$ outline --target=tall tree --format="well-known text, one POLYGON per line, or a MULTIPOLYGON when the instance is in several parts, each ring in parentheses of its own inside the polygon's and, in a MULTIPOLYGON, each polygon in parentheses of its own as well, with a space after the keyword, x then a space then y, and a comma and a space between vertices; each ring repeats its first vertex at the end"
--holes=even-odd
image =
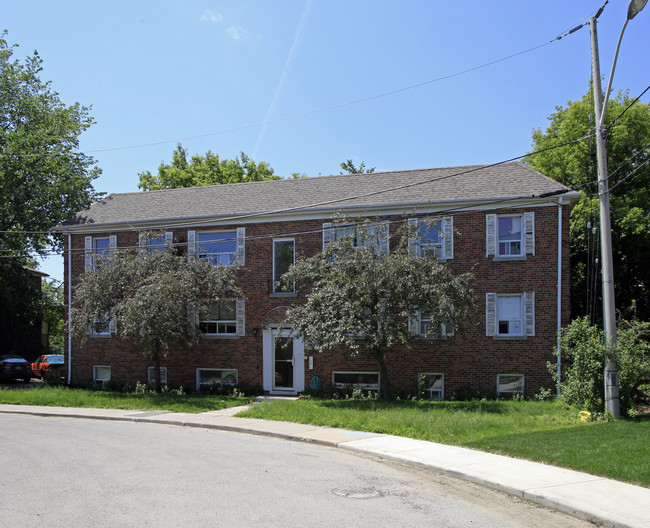
MULTIPOLYGON (((349 159, 344 162, 340 163, 340 167, 344 170, 349 174, 372 173, 375 171, 375 167, 368 169, 367 170, 365 166, 365 162, 362 161, 358 168, 356 167, 353 160, 349 159)), ((340 174, 344 174, 342 171, 340 174)))
MULTIPOLYGON (((156 370, 156 391, 161 392, 160 362, 166 357, 171 345, 186 347, 196 343, 200 335, 199 328, 191 312, 207 312, 213 303, 224 303, 243 294, 236 284, 234 269, 230 267, 215 266, 210 260, 177 255, 172 247, 156 251, 131 251, 125 250, 114 253, 100 265, 82 275, 74 293, 75 307, 72 313, 72 334, 83 340, 87 337, 90 328, 98 324, 103 325, 109 320, 115 323, 118 338, 129 340, 151 360, 156 370)), ((145 234, 145 238, 153 236, 157 234, 145 234)))
MULTIPOLYGON (((650 318, 650 267, 647 263, 647 249, 650 245, 650 105, 633 102, 625 91, 610 100, 605 118, 607 147, 616 299, 617 309, 627 316, 646 320, 650 318)), ((571 213, 571 275, 572 317, 591 315, 592 320, 601 318, 600 282, 598 224, 599 209, 598 204, 596 150, 594 137, 574 144, 528 156, 527 163, 532 167, 566 185, 578 188, 585 193, 571 213)), ((533 131, 533 146, 536 151, 577 140, 589 135, 594 126, 593 93, 589 91, 580 101, 570 101, 566 107, 559 106, 549 118, 550 124, 544 133, 540 128, 533 131)))
POLYGON ((194 154, 188 162, 188 154, 185 148, 179 143, 173 153, 171 164, 161 163, 155 176, 149 171, 145 171, 139 174, 140 181, 138 187, 145 191, 189 187, 282 179, 275 175, 273 170, 267 162, 256 163, 242 152, 233 159, 222 159, 217 155, 209 151, 203 156, 194 154))
POLYGON ((79 151, 79 136, 94 123, 87 108, 77 103, 67 106, 49 84, 40 79, 43 62, 36 51, 21 61, 14 58, 16 45, 8 45, 5 30, 0 36, 0 256, 0 303, 3 315, 0 319, 0 333, 4 347, 19 353, 32 354, 24 340, 28 336, 40 333, 41 310, 39 293, 33 286, 31 278, 23 266, 31 262, 30 257, 50 246, 56 248, 61 246, 61 238, 47 231, 79 211, 87 208, 101 195, 93 190, 92 181, 101 173, 93 159, 79 151))
POLYGON ((386 358, 397 353, 397 345, 409 345, 420 336, 409 331, 409 321, 418 320, 419 316, 433 321, 426 332, 431 335, 440 334, 443 323, 447 333, 460 329, 474 306, 471 274, 454 275, 450 269, 435 258, 417 256, 413 248, 421 231, 409 224, 404 225, 395 248, 392 243, 390 252, 382 250, 382 237, 387 237, 387 224, 362 221, 351 226, 347 223, 338 233, 348 233, 329 243, 323 252, 297 262, 282 279, 287 283, 311 291, 305 304, 297 306, 288 311, 286 322, 292 326, 297 335, 323 353, 336 347, 343 347, 352 355, 367 354, 377 363, 380 372, 382 397, 387 398, 392 394, 386 358))

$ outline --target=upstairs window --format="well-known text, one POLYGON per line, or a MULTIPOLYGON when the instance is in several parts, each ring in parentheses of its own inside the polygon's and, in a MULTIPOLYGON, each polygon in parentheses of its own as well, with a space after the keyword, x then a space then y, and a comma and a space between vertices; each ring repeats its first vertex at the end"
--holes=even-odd
POLYGON ((188 231, 188 255, 210 260, 215 266, 240 266, 244 265, 245 250, 245 228, 237 228, 236 230, 230 231, 204 232, 188 231))
POLYGON ((85 237, 85 271, 87 272, 100 267, 103 262, 110 258, 110 253, 116 249, 117 245, 117 235, 112 235, 107 237, 97 237, 89 236, 85 237))
POLYGON ((273 293, 284 293, 286 294, 295 292, 295 285, 285 285, 282 281, 282 277, 294 263, 295 255, 295 243, 294 239, 279 239, 273 241, 273 293))
POLYGON ((486 215, 486 255, 495 257, 495 259, 522 259, 529 255, 535 255, 534 224, 534 212, 528 212, 518 215, 500 215, 492 214, 486 215))
POLYGON ((414 254, 418 256, 437 259, 441 261, 453 258, 453 217, 445 217, 441 219, 433 221, 427 221, 417 218, 410 218, 409 223, 417 228, 417 233, 413 233, 409 242, 409 247, 414 254))
POLYGON ((173 232, 146 234, 140 233, 139 240, 139 245, 142 250, 146 250, 148 253, 152 253, 163 250, 173 245, 173 232))
POLYGON ((364 247, 374 247, 383 253, 389 253, 389 223, 385 221, 380 223, 352 225, 343 225, 328 223, 323 223, 323 249, 324 251, 329 243, 349 237, 353 248, 358 249, 364 247))

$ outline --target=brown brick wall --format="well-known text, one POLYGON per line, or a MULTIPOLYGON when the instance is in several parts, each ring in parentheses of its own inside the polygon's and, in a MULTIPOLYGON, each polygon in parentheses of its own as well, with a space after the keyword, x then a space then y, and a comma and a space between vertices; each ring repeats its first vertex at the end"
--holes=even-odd
MULTIPOLYGON (((456 272, 473 271, 476 277, 475 286, 477 311, 463 337, 458 335, 443 339, 420 340, 410 350, 399 346, 389 354, 387 361, 392 387, 410 391, 415 388, 418 373, 444 373, 445 397, 449 398, 455 389, 464 386, 495 391, 498 373, 524 374, 526 393, 537 392, 541 386, 553 386, 545 363, 555 360, 557 304, 557 245, 558 207, 549 206, 526 209, 454 212, 454 258, 446 263, 456 272), (492 257, 486 257, 485 215, 494 212, 499 214, 520 213, 526 210, 535 211, 535 255, 519 261, 494 261, 492 257), (487 292, 518 293, 535 291, 535 336, 513 340, 496 340, 485 335, 485 296, 487 292)), ((204 338, 199 345, 187 350, 172 348, 162 365, 168 368, 168 384, 195 388, 196 368, 237 369, 240 383, 262 385, 262 327, 279 322, 286 306, 304 300, 303 296, 275 298, 271 296, 273 238, 295 238, 297 258, 320 251, 322 243, 321 220, 246 224, 246 265, 236 272, 246 295, 246 337, 204 338)), ((133 383, 147 379, 147 360, 131 344, 114 337, 93 337, 83 343, 73 342, 72 382, 82 383, 92 380, 92 365, 111 365, 113 381, 133 383)), ((318 374, 326 385, 330 383, 333 370, 379 371, 377 365, 364 354, 351 358, 342 350, 314 354, 314 369, 310 370, 305 359, 305 387, 318 374)), ((569 206, 563 206, 563 244, 562 295, 563 325, 569 322, 569 206)), ((73 284, 84 268, 84 235, 72 235, 72 268, 73 284)), ((135 246, 139 240, 136 231, 118 232, 118 247, 135 246)), ((174 230, 174 242, 180 244, 187 243, 187 228, 174 230)), ((65 255, 66 295, 67 299, 68 251, 65 255)), ((93 236, 114 234, 97 232, 93 236)), ((211 228, 196 228, 197 232, 211 228)), ((220 231, 230 226, 219 226, 220 231)))

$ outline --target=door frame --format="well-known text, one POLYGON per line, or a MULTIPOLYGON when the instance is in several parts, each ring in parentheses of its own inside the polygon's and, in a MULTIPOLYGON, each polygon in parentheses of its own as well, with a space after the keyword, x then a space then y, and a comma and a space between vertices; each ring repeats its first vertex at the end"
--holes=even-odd
POLYGON ((271 394, 279 394, 294 395, 305 390, 304 345, 303 340, 296 337, 291 328, 281 327, 270 327, 263 330, 263 389, 271 394), (274 349, 275 339, 278 336, 293 338, 293 357, 294 361, 293 380, 293 388, 285 389, 274 389, 275 365, 274 349))

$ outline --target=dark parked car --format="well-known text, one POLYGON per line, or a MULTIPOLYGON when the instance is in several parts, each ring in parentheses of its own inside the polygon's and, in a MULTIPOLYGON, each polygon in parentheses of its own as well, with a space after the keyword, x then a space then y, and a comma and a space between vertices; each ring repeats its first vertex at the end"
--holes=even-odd
POLYGON ((33 377, 43 378, 43 376, 48 374, 57 375, 61 378, 65 378, 66 373, 65 370, 65 356, 61 354, 50 354, 46 355, 43 355, 36 359, 31 365, 31 369, 33 377))
POLYGON ((23 358, 16 355, 6 354, 0 356, 0 380, 21 379, 28 383, 31 381, 32 373, 31 364, 23 358))

